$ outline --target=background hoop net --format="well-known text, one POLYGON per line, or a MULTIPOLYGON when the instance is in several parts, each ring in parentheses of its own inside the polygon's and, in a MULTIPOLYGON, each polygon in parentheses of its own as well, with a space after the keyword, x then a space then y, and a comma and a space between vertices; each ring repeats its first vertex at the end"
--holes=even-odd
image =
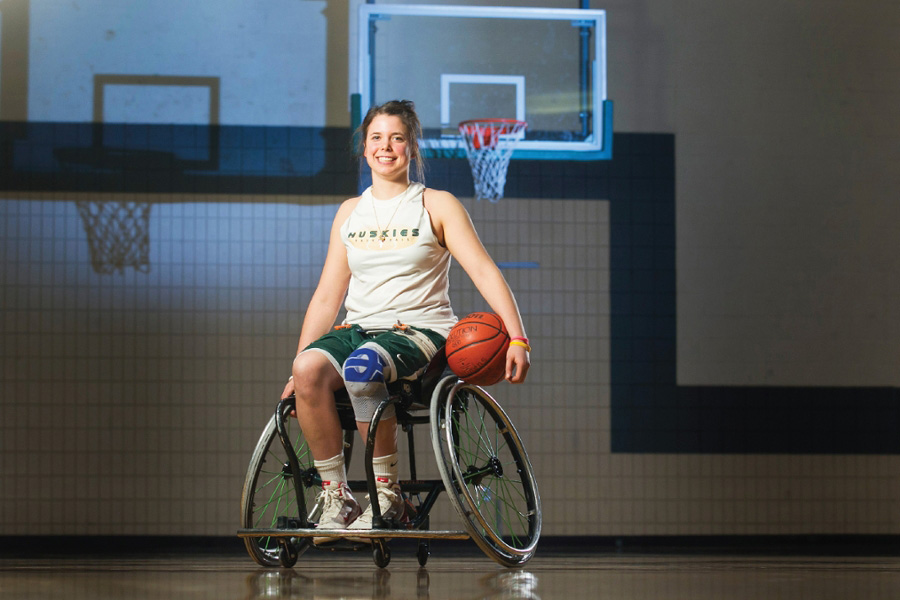
POLYGON ((129 266, 140 272, 149 272, 149 220, 150 204, 145 202, 86 201, 76 201, 88 238, 91 255, 91 262, 95 272, 106 274, 117 271, 122 272, 129 266))
POLYGON ((467 156, 472 170, 475 187, 476 198, 496 201, 503 197, 507 171, 511 155, 517 142, 524 138, 524 133, 527 126, 527 122, 510 119, 483 119, 464 121, 459 124, 459 130, 465 143, 467 156))

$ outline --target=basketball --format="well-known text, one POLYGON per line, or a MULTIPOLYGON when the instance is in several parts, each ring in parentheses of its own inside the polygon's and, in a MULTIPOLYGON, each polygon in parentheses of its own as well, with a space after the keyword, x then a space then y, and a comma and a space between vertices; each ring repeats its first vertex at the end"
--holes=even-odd
POLYGON ((468 383, 486 386, 496 384, 505 377, 506 356, 509 345, 509 336, 501 317, 492 313, 473 313, 460 320, 449 333, 445 347, 448 365, 454 374, 468 383))

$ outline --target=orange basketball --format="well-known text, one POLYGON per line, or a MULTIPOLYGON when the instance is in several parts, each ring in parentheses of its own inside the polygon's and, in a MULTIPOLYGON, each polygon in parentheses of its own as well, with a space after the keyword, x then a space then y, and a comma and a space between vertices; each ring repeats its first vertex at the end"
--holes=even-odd
POLYGON ((448 366, 460 378, 469 383, 488 386, 497 383, 505 377, 506 356, 509 345, 509 336, 501 317, 492 313, 473 313, 462 319, 454 326, 448 336, 445 347, 448 366))

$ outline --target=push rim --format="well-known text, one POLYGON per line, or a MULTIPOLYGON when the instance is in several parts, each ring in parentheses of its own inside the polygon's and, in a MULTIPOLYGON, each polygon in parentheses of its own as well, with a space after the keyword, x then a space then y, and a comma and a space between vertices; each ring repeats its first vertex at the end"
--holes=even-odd
POLYGON ((527 561, 534 555, 541 528, 541 507, 533 469, 514 426, 504 411, 489 394, 480 387, 459 382, 446 393, 436 391, 432 404, 432 437, 439 468, 450 499, 463 521, 465 528, 476 543, 489 557, 506 566, 517 566, 527 561))

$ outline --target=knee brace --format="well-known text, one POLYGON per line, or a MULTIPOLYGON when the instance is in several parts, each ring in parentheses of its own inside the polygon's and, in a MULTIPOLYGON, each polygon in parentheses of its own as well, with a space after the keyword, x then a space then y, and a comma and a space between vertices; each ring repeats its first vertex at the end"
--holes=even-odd
MULTIPOLYGON (((346 388, 350 397, 356 420, 366 422, 370 421, 375 409, 387 396, 386 378, 385 373, 386 363, 374 349, 362 346, 349 355, 343 365, 343 376, 346 388)), ((382 418, 386 418, 394 415, 393 404, 382 413, 382 418)))

